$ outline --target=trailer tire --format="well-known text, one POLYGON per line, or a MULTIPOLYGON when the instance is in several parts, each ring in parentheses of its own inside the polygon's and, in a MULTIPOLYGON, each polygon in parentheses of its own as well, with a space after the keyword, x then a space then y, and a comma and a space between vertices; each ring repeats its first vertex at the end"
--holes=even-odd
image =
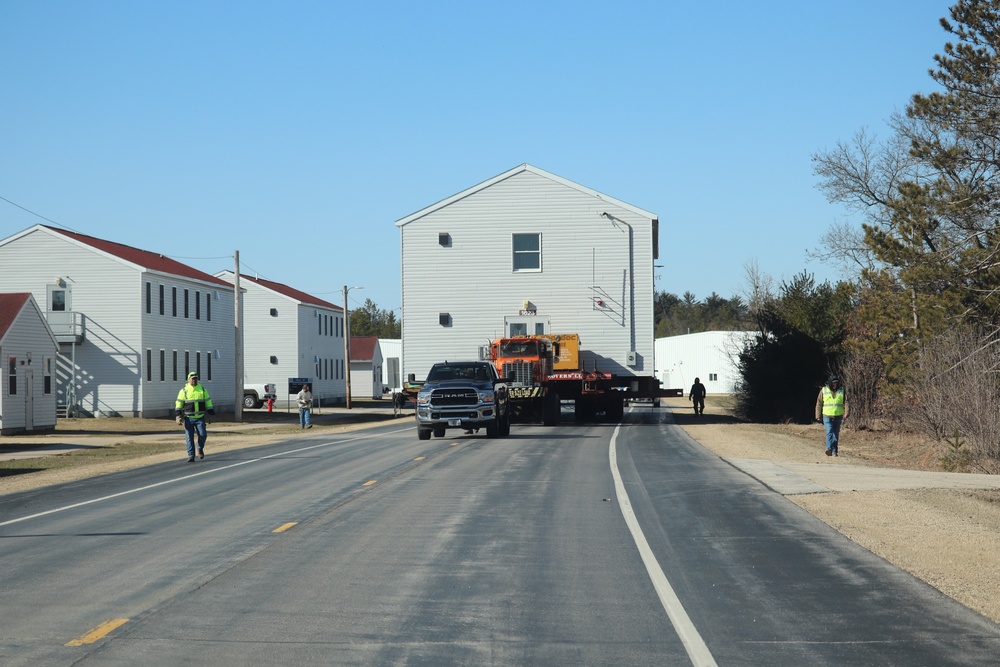
POLYGON ((542 410, 542 420, 544 426, 554 426, 558 425, 561 411, 561 404, 558 394, 551 392, 546 395, 542 410))
POLYGON ((497 438, 500 428, 499 422, 500 418, 498 414, 491 422, 487 424, 486 429, 486 434, 487 438, 497 438))

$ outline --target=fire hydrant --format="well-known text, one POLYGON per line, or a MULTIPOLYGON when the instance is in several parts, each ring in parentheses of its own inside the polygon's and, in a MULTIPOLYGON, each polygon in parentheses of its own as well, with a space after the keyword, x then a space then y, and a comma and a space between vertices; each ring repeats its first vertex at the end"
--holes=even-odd
POLYGON ((273 412, 274 398, 272 397, 268 397, 266 401, 267 409, 268 413, 273 412))

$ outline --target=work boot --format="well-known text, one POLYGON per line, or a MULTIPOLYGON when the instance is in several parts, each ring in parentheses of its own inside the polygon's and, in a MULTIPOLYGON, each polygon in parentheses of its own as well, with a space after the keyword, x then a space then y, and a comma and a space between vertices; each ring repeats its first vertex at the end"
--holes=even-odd
POLYGON ((192 456, 187 459, 187 462, 195 462, 195 458, 192 456))
POLYGON ((198 451, 198 455, 200 459, 204 459, 204 450, 203 448, 199 448, 198 451))

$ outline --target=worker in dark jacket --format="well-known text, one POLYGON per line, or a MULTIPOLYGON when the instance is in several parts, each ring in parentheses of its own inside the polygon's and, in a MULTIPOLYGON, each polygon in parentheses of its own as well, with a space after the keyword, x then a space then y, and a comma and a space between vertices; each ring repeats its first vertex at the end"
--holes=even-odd
POLYGON ((694 410, 696 415, 703 415, 705 405, 706 389, 704 385, 700 382, 700 378, 696 377, 694 383, 689 392, 689 398, 693 403, 694 410))
POLYGON ((206 419, 215 415, 212 400, 208 391, 200 384, 198 374, 194 372, 190 372, 187 377, 187 382, 178 393, 175 403, 176 422, 185 426, 188 462, 195 462, 195 436, 197 432, 197 451, 199 458, 204 459, 204 448, 207 437, 206 419))

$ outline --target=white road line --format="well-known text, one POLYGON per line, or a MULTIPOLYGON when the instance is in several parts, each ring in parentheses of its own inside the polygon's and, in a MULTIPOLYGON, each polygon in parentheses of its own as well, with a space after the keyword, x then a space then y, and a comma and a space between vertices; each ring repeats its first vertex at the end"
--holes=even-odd
MULTIPOLYGON (((313 445, 240 462, 144 486, 110 495, 97 498, 6 521, 0 523, 1 527, 97 503, 159 487, 180 482, 197 477, 222 472, 236 467, 311 450, 375 437, 375 434, 313 445)), ((411 429, 402 429, 378 435, 386 435, 403 432, 411 429)))
POLYGON ((621 427, 620 423, 614 431, 609 448, 610 467, 614 479, 618 503, 660 601, 695 667, 717 667, 717 664, 707 646, 690 619, 658 563, 640 527, 623 484, 617 461, 616 442, 621 427))

